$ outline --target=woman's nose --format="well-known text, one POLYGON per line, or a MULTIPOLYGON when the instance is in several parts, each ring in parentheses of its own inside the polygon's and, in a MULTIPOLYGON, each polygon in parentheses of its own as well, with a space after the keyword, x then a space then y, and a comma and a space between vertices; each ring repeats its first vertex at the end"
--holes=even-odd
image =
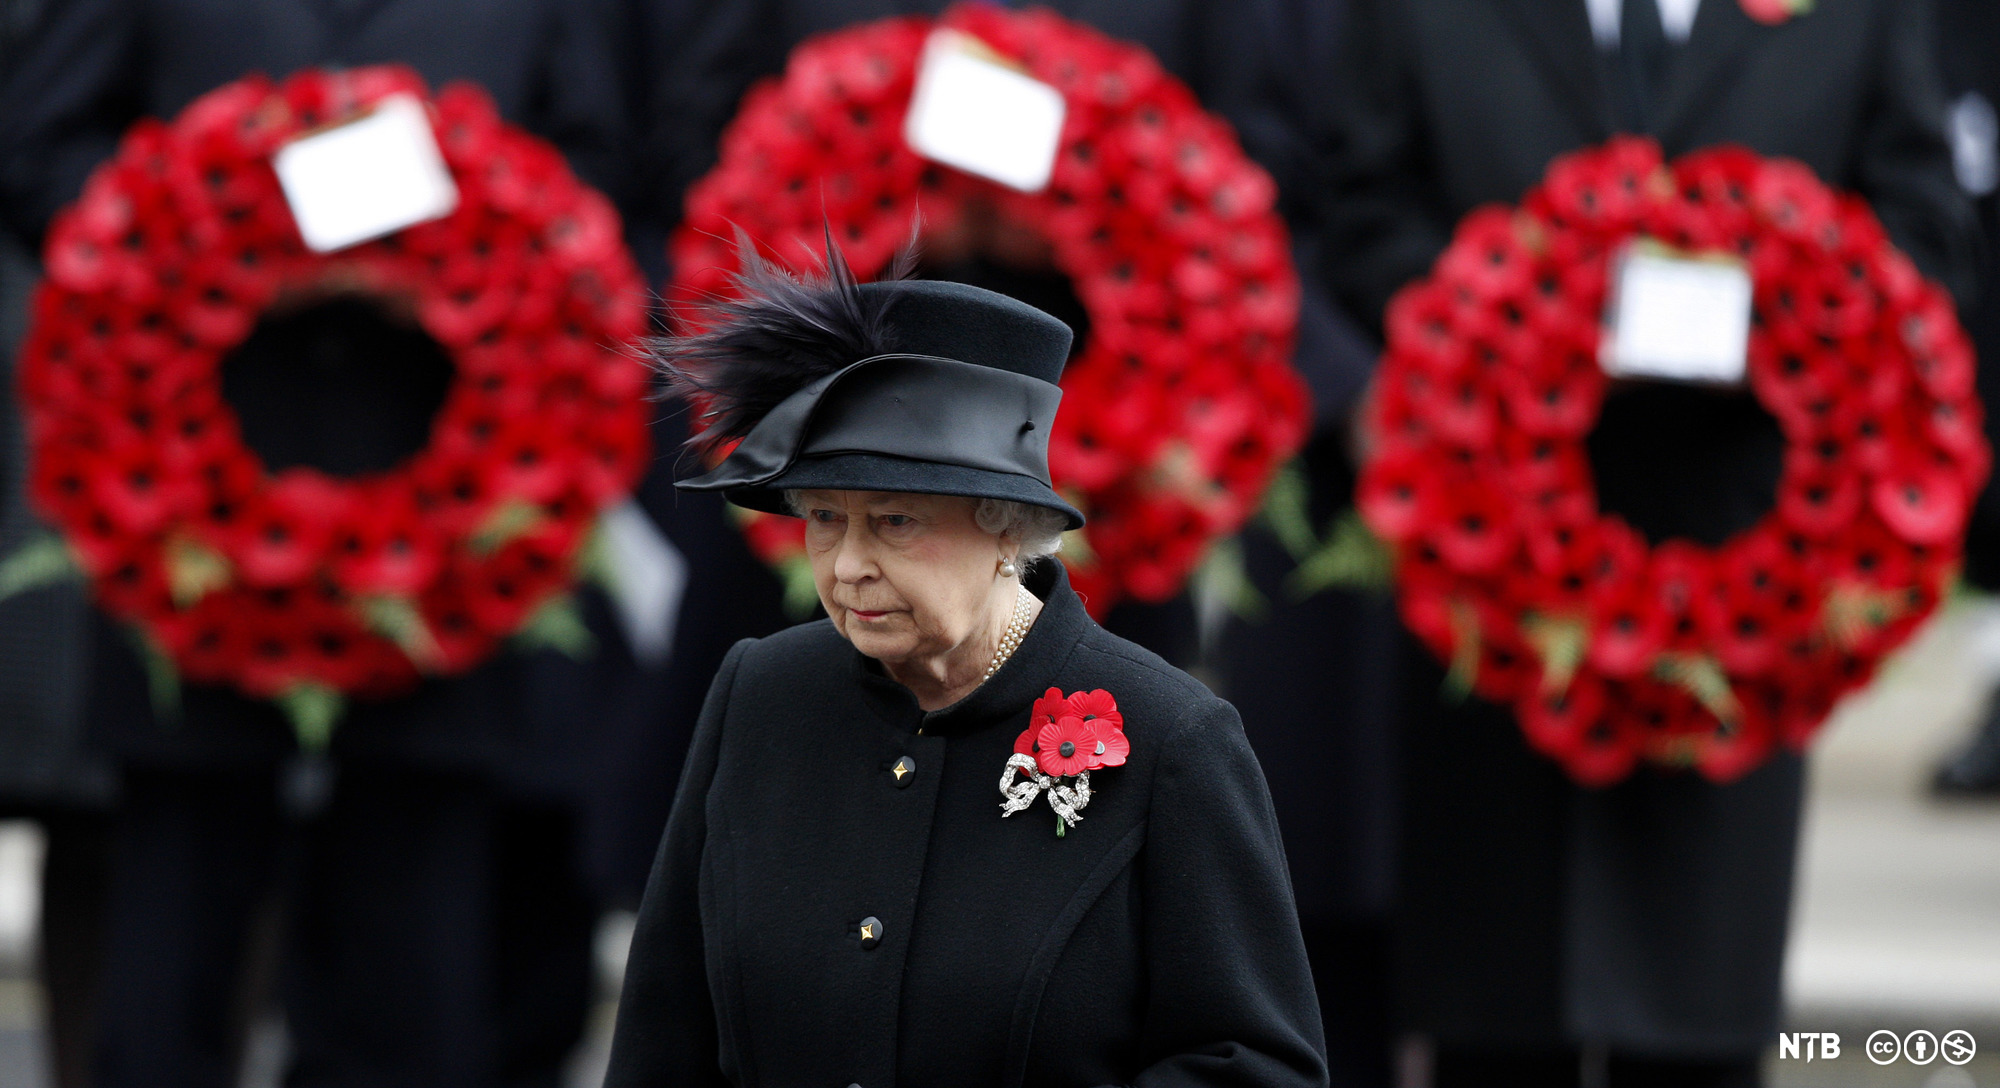
POLYGON ((834 573, 837 580, 847 584, 857 583, 875 575, 877 570, 873 555, 873 546, 865 527, 859 523, 864 519, 850 519, 847 530, 837 547, 834 566, 834 573))

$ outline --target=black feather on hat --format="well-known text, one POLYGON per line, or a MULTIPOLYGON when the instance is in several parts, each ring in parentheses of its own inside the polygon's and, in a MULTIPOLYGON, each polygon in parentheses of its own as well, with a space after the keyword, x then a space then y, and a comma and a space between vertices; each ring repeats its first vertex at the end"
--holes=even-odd
MULTIPOLYGON (((893 330, 885 318, 894 292, 862 292, 853 271, 828 231, 823 275, 798 275, 764 258, 740 229, 737 238, 741 270, 734 278, 738 296, 717 303, 709 312, 705 330, 654 339, 650 345, 652 362, 666 377, 670 391, 703 406, 689 446, 704 454, 746 435, 770 410, 804 386, 863 359, 886 354, 893 349, 893 330)), ((917 251, 913 240, 897 256, 885 280, 904 281, 914 272, 917 251)))
POLYGON ((789 514, 782 492, 793 489, 910 492, 1007 499, 1057 509, 1075 529, 1084 518, 1052 489, 1046 450, 1061 395, 1059 380, 1073 337, 1067 325, 1046 313, 998 293, 958 283, 905 279, 914 264, 914 248, 904 250, 887 282, 860 284, 828 233, 824 275, 797 276, 764 260, 741 238, 740 297, 716 304, 701 331, 655 340, 652 355, 674 390, 698 401, 702 431, 688 443, 704 455, 741 440, 720 466, 676 485, 687 490, 721 491, 729 501, 757 510, 789 514))

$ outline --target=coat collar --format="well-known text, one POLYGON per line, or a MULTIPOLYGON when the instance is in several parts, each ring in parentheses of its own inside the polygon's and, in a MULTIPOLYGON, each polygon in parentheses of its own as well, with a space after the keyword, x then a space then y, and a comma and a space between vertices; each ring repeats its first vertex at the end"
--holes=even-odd
POLYGON ((890 721, 913 732, 920 728, 926 736, 963 735, 999 722, 1014 722, 1026 729, 1031 704, 1053 685, 1077 644, 1094 623, 1071 587, 1063 563, 1051 558, 1035 562, 1023 582, 1044 603, 1044 608, 1012 656, 995 675, 954 704, 928 713, 921 710, 912 692, 889 677, 875 660, 849 648, 851 669, 870 698, 890 721))

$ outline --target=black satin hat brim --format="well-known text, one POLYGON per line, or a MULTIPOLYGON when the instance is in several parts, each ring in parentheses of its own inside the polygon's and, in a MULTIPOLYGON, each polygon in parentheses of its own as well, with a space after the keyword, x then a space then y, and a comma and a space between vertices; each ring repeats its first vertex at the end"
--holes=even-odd
POLYGON ((839 453, 799 458, 777 476, 752 487, 727 488, 723 494, 728 501, 747 508, 778 514, 792 514, 785 504, 784 490, 845 490, 913 493, 1004 499, 1057 510, 1067 518, 1067 530, 1081 529, 1085 520, 1082 514, 1039 479, 1024 475, 868 453, 839 453))

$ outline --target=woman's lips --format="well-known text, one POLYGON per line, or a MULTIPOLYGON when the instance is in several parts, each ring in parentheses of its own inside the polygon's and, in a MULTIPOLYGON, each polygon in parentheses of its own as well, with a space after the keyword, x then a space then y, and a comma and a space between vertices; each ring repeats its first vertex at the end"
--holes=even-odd
POLYGON ((890 613, 886 611, 871 611, 856 609, 849 609, 849 615, 865 622, 871 622, 881 619, 890 613))

